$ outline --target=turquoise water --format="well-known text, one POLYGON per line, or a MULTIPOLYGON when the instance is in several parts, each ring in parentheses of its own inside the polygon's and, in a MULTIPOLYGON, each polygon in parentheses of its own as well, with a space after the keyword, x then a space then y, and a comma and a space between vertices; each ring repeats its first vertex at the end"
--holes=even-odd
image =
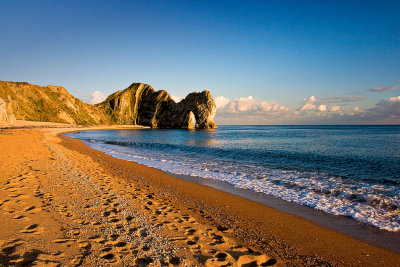
POLYGON ((126 130, 86 131, 67 135, 82 140, 90 146, 116 157, 133 161, 173 173, 194 176, 223 181, 237 187, 244 188, 271 195, 333 214, 348 216, 367 224, 391 231, 400 231, 400 126, 222 126, 218 129, 206 131, 172 130, 126 130))

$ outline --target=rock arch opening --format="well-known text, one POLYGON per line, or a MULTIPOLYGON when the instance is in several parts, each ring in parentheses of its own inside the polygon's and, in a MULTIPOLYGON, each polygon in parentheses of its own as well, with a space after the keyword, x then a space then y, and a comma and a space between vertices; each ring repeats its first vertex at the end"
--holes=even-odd
POLYGON ((190 129, 194 129, 196 126, 196 119, 194 114, 191 110, 188 114, 187 128, 190 129))

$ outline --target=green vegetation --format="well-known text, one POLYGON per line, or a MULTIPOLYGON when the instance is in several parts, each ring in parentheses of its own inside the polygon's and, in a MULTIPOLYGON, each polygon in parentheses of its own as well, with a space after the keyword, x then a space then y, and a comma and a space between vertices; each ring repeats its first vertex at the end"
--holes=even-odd
POLYGON ((24 82, 6 82, 0 81, 0 98, 4 100, 10 107, 9 113, 13 113, 17 120, 42 121, 64 123, 73 123, 83 125, 87 125, 106 124, 110 122, 110 118, 96 107, 85 103, 69 94, 64 88, 52 86, 46 87, 42 87, 24 82))

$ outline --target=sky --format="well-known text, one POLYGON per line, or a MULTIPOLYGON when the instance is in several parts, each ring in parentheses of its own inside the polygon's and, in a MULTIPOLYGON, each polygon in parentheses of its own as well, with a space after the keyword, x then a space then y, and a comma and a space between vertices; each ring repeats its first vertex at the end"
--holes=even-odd
POLYGON ((0 81, 22 81, 45 86, 50 84, 63 86, 73 95, 89 103, 99 102, 113 92, 126 88, 133 82, 142 82, 152 85, 155 90, 167 90, 177 100, 194 91, 210 90, 217 105, 216 124, 400 124, 400 1, 179 1, 70 1, 40 1, 0 0, 0 81))

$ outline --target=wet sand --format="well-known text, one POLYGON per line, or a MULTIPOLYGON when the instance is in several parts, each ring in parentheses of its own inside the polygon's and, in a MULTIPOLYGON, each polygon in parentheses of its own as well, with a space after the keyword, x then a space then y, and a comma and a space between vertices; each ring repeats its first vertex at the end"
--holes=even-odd
POLYGON ((176 178, 158 170, 131 162, 116 159, 88 147, 80 141, 57 135, 63 132, 75 130, 63 128, 25 128, 0 130, 0 266, 33 264, 98 266, 103 265, 138 265, 239 266, 267 266, 342 265, 365 266, 397 266, 400 261, 400 254, 377 247, 317 225, 300 218, 243 198, 198 184, 176 178))

